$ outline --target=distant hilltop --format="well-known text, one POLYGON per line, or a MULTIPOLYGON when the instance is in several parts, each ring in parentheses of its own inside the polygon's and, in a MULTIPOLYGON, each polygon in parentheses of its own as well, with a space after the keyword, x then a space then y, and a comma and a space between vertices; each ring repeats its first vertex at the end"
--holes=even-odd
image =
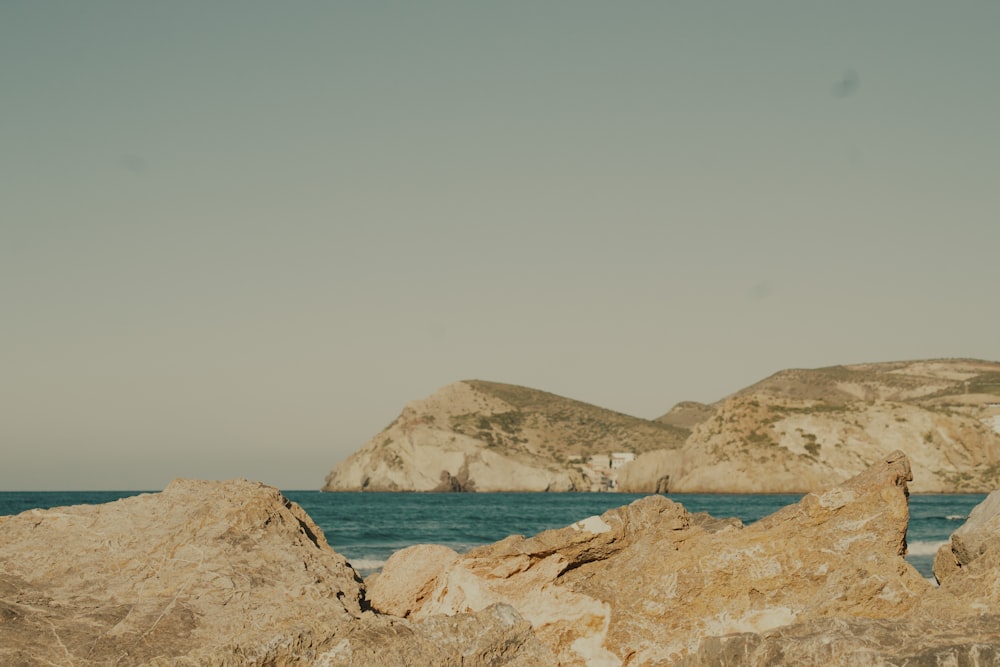
POLYGON ((1000 363, 965 359, 876 363, 782 371, 710 405, 684 401, 656 420, 641 419, 527 387, 475 380, 459 381, 407 406, 396 420, 328 474, 323 491, 579 491, 747 493, 805 493, 846 480, 897 449, 905 451, 915 474, 910 490, 929 493, 986 492, 1000 487, 1000 363))

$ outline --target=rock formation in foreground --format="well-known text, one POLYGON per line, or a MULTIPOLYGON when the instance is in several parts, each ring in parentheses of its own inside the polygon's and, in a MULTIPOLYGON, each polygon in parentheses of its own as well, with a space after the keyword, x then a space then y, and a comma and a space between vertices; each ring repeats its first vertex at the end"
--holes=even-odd
POLYGON ((431 618, 420 624, 368 612, 360 577, 326 542, 322 532, 302 510, 271 487, 245 481, 213 482, 175 481, 163 493, 138 496, 103 505, 36 510, 0 519, 0 665, 45 665, 163 665, 272 665, 376 666, 413 664, 478 665, 514 664, 524 667, 552 663, 550 654, 533 635, 530 626, 509 606, 497 605, 468 614, 431 618))
POLYGON ((441 546, 421 545, 399 552, 365 585, 304 512, 271 487, 245 481, 215 482, 176 481, 163 491, 101 505, 35 510, 0 519, 0 665, 174 665, 356 667, 427 665, 474 667, 533 667, 539 665, 626 667, 672 665, 696 667, 997 665, 1000 653, 1000 492, 988 497, 934 561, 939 588, 922 578, 904 559, 910 462, 898 451, 847 482, 813 494, 752 525, 688 513, 682 506, 658 495, 529 538, 516 536, 460 554, 441 546))
POLYGON ((981 667, 1000 665, 1000 492, 995 491, 971 513, 967 521, 939 551, 935 559, 934 572, 940 586, 921 596, 910 612, 898 619, 837 617, 807 620, 763 632, 752 631, 705 639, 696 651, 677 663, 685 667, 760 667, 809 665, 903 667, 950 665, 981 667))
MULTIPOLYGON (((677 504, 657 495, 530 539, 518 535, 462 555, 420 546, 396 553, 371 583, 369 595, 374 608, 410 619, 475 610, 505 602, 518 610, 564 665, 833 665, 925 664, 894 662, 898 656, 995 656, 1000 645, 1000 627, 980 617, 985 610, 996 610, 997 594, 960 586, 960 579, 975 576, 971 569, 954 574, 937 590, 904 560, 908 519, 907 482, 912 478, 907 458, 898 451, 842 485, 814 494, 750 526, 700 521, 677 504), (915 641, 907 646, 893 640, 896 631, 915 641)), ((1000 574, 1000 563, 989 562, 993 576, 1000 574)))

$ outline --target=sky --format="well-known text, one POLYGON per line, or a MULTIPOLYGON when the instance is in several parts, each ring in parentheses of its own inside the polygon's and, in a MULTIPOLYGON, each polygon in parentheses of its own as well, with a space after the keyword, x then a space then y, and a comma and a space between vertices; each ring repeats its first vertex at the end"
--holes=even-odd
POLYGON ((328 471, 394 419, 406 404, 454 381, 477 378, 534 387, 641 417, 656 418, 680 400, 712 402, 784 368, 941 357, 1000 359, 1000 223, 1000 39, 1000 2, 780 2, 418 2, 5 0, 0 15, 0 490, 160 489, 176 477, 257 479, 284 489, 319 489, 328 471))

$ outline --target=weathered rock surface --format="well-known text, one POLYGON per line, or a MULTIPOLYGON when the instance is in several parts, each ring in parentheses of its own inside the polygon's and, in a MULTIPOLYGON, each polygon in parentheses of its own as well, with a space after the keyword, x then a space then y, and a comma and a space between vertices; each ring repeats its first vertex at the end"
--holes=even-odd
POLYGON ((986 667, 1000 664, 1000 492, 994 492, 970 514, 968 521, 952 535, 951 541, 942 547, 935 560, 934 571, 941 585, 923 594, 904 616, 896 618, 821 618, 760 632, 748 632, 705 638, 696 650, 677 663, 685 667, 769 667, 809 665, 832 665, 838 667, 914 667, 948 665, 986 667))
POLYGON ((907 452, 914 474, 913 491, 920 493, 988 492, 1000 485, 1000 363, 959 359, 882 363, 782 371, 711 406, 712 415, 689 408, 659 419, 677 419, 689 412, 691 433, 680 451, 643 453, 619 472, 623 491, 652 492, 657 481, 669 476, 670 492, 794 493, 814 491, 852 476, 897 449, 907 452))
POLYGON ((535 667, 558 664, 551 651, 534 636, 531 626, 510 605, 496 604, 475 613, 461 613, 450 616, 432 616, 419 623, 385 616, 376 616, 345 626, 328 642, 332 647, 317 656, 316 661, 303 663, 324 667, 404 667, 428 665, 447 667, 535 667))
POLYGON ((920 620, 902 619, 897 620, 825 618, 774 629, 765 633, 742 633, 704 639, 696 652, 677 661, 675 667, 937 667, 941 666, 994 667, 1000 663, 1000 615, 963 615, 958 619, 942 616, 920 620))
POLYGON ((600 486, 601 476, 584 464, 590 456, 628 450, 638 458, 616 470, 618 492, 802 493, 815 491, 852 477, 898 448, 906 452, 914 472, 913 491, 923 493, 987 492, 1000 486, 1000 363, 976 360, 948 359, 784 370, 711 405, 683 401, 657 420, 640 419, 528 388, 473 380, 455 383, 422 400, 411 402, 391 425, 331 471, 323 488, 350 491, 578 491, 600 486))
POLYGON ((592 483, 569 458, 589 453, 608 453, 619 450, 625 440, 634 451, 678 448, 688 431, 669 424, 640 419, 537 390, 511 385, 471 380, 448 385, 427 398, 409 403, 396 420, 328 474, 323 489, 329 491, 588 491, 592 483))
POLYGON ((941 546, 935 558, 934 573, 939 582, 943 582, 962 568, 966 567, 989 550, 1000 548, 1000 491, 994 491, 972 511, 964 524, 953 533, 948 543, 941 546))
MULTIPOLYGON (((566 665, 668 665, 698 651, 703 638, 739 632, 759 632, 822 618, 899 619, 909 613, 932 587, 903 559, 908 518, 907 483, 911 476, 906 456, 896 453, 840 486, 812 495, 749 527, 713 522, 702 528, 682 506, 656 495, 559 530, 545 532, 531 538, 514 536, 458 557, 435 574, 427 568, 406 586, 423 594, 407 603, 393 598, 389 612, 416 619, 435 614, 473 611, 500 602, 511 604, 533 625, 536 633, 566 665)), ((419 569, 419 551, 397 553, 386 564, 383 575, 398 580, 419 569)), ((380 594, 371 595, 373 607, 390 606, 380 594)))
POLYGON ((179 480, 161 493, 133 497, 104 505, 35 510, 0 519, 0 665, 319 665, 418 664, 465 665, 546 664, 552 658, 517 613, 509 607, 484 608, 476 614, 426 620, 424 624, 380 617, 367 610, 361 579, 342 557, 329 548, 321 531, 300 508, 271 487, 245 481, 209 482, 179 480))
POLYGON ((909 461, 898 451, 842 485, 812 495, 750 526, 689 511, 659 495, 533 537, 513 536, 462 555, 442 546, 417 546, 395 554, 367 590, 350 565, 328 546, 319 527, 274 488, 250 482, 175 481, 163 493, 138 496, 103 505, 36 510, 0 519, 0 665, 242 665, 350 667, 421 665, 480 667, 683 665, 687 667, 805 665, 867 666, 990 665, 1000 664, 1000 491, 974 510, 934 564, 941 585, 935 588, 904 561, 909 461))

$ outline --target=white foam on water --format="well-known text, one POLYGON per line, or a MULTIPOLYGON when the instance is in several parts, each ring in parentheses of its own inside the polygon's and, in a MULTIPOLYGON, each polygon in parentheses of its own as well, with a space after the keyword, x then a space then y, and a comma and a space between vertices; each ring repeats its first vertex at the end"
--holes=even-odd
POLYGON ((947 515, 945 518, 948 520, 957 521, 961 520, 965 520, 967 517, 964 515, 947 515))
POLYGON ((931 556, 935 555, 940 547, 948 542, 946 541, 915 541, 908 544, 907 555, 912 556, 931 556))
POLYGON ((382 568, 386 564, 386 559, 366 558, 352 559, 349 562, 354 569, 359 570, 374 570, 382 568))

